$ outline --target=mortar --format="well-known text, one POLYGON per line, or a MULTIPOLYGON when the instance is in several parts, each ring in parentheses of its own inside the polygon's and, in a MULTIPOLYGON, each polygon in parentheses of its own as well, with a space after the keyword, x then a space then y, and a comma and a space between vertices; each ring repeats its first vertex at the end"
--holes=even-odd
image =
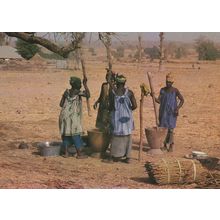
POLYGON ((163 143, 167 133, 167 128, 158 127, 150 127, 145 129, 145 133, 150 149, 148 152, 148 153, 153 154, 161 154, 163 153, 160 148, 163 147, 163 143))
POLYGON ((95 152, 102 152, 102 150, 106 147, 107 143, 106 140, 107 140, 106 136, 103 132, 98 129, 90 129, 92 130, 88 130, 88 143, 90 148, 91 146, 92 151, 95 152))

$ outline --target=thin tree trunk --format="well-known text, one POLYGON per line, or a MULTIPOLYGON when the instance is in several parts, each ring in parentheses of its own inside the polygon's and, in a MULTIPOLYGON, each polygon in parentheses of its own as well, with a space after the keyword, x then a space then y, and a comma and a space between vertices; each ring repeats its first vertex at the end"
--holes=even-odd
POLYGON ((163 61, 163 44, 164 36, 164 32, 160 32, 159 36, 160 38, 160 47, 159 45, 160 51, 160 56, 159 67, 159 71, 162 71, 163 61))
POLYGON ((107 55, 108 67, 111 72, 112 70, 112 58, 111 43, 111 33, 107 33, 107 32, 103 34, 101 33, 99 33, 99 38, 102 42, 104 45, 106 49, 107 55))
POLYGON ((139 35, 138 38, 138 68, 139 70, 142 58, 142 42, 141 35, 139 35))

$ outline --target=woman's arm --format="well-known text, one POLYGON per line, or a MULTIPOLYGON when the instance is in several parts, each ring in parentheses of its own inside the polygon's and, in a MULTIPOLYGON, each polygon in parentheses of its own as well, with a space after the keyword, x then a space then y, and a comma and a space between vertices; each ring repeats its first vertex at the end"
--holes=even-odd
MULTIPOLYGON (((154 98, 155 102, 158 102, 156 103, 160 104, 161 95, 159 95, 157 99, 154 95, 154 98)), ((153 96, 151 92, 150 94, 153 99, 153 96)))
POLYGON ((66 90, 63 95, 60 101, 60 105, 59 103, 60 107, 63 107, 66 97, 67 99, 68 94, 68 90, 66 90))
POLYGON ((80 95, 87 98, 87 99, 90 98, 90 93, 89 89, 87 85, 87 79, 85 76, 83 80, 83 85, 85 89, 85 91, 81 94, 80 95))
POLYGON ((184 103, 184 99, 182 95, 181 94, 177 88, 177 90, 176 95, 180 101, 177 107, 177 111, 178 110, 182 107, 184 103))
POLYGON ((99 104, 103 96, 103 91, 105 83, 103 83, 101 87, 101 89, 99 97, 95 103, 94 102, 93 108, 96 109, 98 104, 99 104))
POLYGON ((130 98, 131 104, 132 104, 131 109, 134 110, 137 108, 137 104, 133 91, 129 90, 130 94, 130 98))
POLYGON ((155 96, 155 103, 156 101, 159 105, 160 104, 161 96, 160 94, 157 99, 155 96))

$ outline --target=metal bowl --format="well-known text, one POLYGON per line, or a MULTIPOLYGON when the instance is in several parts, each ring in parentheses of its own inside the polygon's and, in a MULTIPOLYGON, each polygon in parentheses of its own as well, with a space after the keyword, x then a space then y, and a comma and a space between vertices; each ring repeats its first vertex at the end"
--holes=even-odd
POLYGON ((199 151, 192 151, 192 154, 193 158, 200 159, 207 158, 208 156, 205 152, 199 151))
POLYGON ((46 156, 44 157, 51 156, 59 156, 61 151, 61 144, 63 143, 59 142, 51 142, 45 141, 47 142, 41 142, 37 144, 38 150, 41 156, 46 156))

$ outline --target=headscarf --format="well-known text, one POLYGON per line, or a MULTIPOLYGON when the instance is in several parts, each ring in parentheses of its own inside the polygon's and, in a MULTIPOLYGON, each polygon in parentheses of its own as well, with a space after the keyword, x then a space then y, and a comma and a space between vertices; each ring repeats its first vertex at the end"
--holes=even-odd
POLYGON ((70 82, 69 80, 71 86, 73 86, 77 89, 80 89, 81 87, 81 79, 77 77, 73 76, 71 76, 70 78, 70 82))
POLYGON ((172 73, 168 73, 166 76, 166 81, 168 81, 174 83, 174 75, 173 77, 172 73))
POLYGON ((122 75, 116 75, 115 81, 119 83, 125 83, 126 81, 126 77, 122 75))

